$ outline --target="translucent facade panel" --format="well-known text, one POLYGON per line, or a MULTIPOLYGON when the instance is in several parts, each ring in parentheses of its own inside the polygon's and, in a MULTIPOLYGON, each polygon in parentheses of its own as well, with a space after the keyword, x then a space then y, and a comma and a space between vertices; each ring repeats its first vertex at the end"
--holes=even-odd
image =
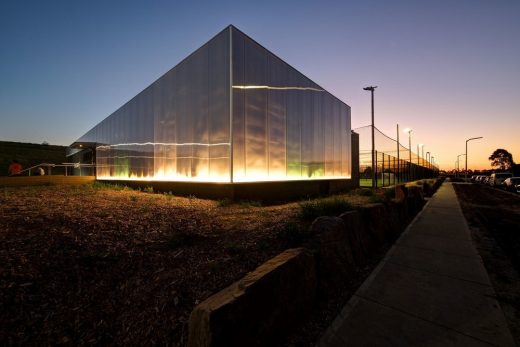
POLYGON ((208 60, 209 77, 208 82, 209 91, 208 100, 208 110, 209 144, 209 166, 208 171, 209 177, 219 177, 228 181, 230 180, 230 169, 231 165, 230 158, 230 95, 230 35, 226 29, 225 35, 218 36, 213 40, 209 42, 209 52, 212 56, 208 60))
POLYGON ((301 177, 301 130, 302 100, 303 102, 302 91, 294 88, 299 87, 303 87, 301 84, 301 80, 304 76, 300 76, 293 68, 289 67, 286 84, 288 88, 286 92, 287 96, 286 114, 287 120, 287 126, 286 130, 287 134, 286 146, 287 150, 287 176, 292 177, 301 177))
MULTIPOLYGON (((250 89, 245 95, 245 156, 246 176, 254 177, 261 176, 268 171, 267 162, 267 89, 258 88, 256 89, 250 89)), ((267 56, 264 49, 256 44, 250 44, 245 46, 245 85, 265 85, 267 82, 267 56)))
POLYGON ((245 80, 245 42, 242 36, 233 32, 232 41, 232 73, 233 79, 232 104, 232 163, 233 167, 232 174, 235 181, 246 180, 245 139, 245 97, 248 90, 239 87, 246 85, 245 80))
POLYGON ((350 162, 350 108, 345 104, 245 35, 233 27, 232 52, 232 93, 233 105, 232 112, 233 132, 232 136, 233 150, 233 182, 280 180, 298 180, 326 178, 350 178, 351 173, 350 162))
MULTIPOLYGON (((268 96, 267 112, 268 122, 268 169, 270 177, 285 177, 287 172, 286 133, 286 95, 278 90, 268 90, 268 96)), ((283 87, 287 74, 287 65, 272 55, 269 55, 268 70, 268 79, 273 86, 278 87, 283 87)))
POLYGON ((180 181, 230 182, 230 104, 230 46, 231 28, 227 28, 164 75, 83 136, 77 142, 96 143, 97 176, 101 179, 134 179, 180 181))

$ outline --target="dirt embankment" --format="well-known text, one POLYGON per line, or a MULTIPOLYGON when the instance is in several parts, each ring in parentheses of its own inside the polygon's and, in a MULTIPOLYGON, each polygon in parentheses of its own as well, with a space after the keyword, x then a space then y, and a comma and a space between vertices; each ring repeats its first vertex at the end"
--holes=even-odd
POLYGON ((520 195, 514 195, 482 185, 454 184, 454 186, 460 200, 462 209, 470 227, 473 239, 482 258, 496 292, 498 300, 503 310, 517 344, 520 345, 520 206, 520 195))

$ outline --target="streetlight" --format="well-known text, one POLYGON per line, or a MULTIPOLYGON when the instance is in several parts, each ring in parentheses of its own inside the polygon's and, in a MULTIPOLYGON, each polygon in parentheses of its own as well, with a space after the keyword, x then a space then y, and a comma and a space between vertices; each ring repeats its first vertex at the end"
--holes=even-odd
MULTIPOLYGON (((411 166, 412 162, 411 155, 411 134, 413 130, 409 128, 405 128, 403 131, 403 132, 408 133, 409 137, 409 175, 411 176, 411 172, 412 170, 411 166)), ((410 179, 411 177, 409 177, 409 181, 410 179)))
POLYGON ((399 133, 399 124, 397 124, 397 178, 398 184, 400 181, 400 150, 399 133))
POLYGON ((457 162, 456 160, 457 166, 457 174, 460 170, 459 159, 460 156, 464 156, 467 154, 460 154, 458 155, 457 156, 457 162))
POLYGON ((424 166, 424 144, 420 144, 422 154, 421 155, 423 164, 424 166))
POLYGON ((480 137, 476 137, 467 139, 466 142, 465 162, 465 180, 467 180, 467 163, 468 159, 467 152, 468 142, 474 140, 481 139, 483 138, 481 135, 480 137))
POLYGON ((377 183, 375 175, 375 151, 374 130, 374 91, 377 86, 369 86, 362 89, 367 91, 371 91, 371 125, 372 147, 371 154, 372 158, 372 187, 377 187, 377 183))
POLYGON ((421 160, 420 152, 420 148, 423 148, 424 144, 421 144, 421 143, 417 145, 417 158, 418 156, 417 161, 417 162, 420 167, 420 158, 421 160))

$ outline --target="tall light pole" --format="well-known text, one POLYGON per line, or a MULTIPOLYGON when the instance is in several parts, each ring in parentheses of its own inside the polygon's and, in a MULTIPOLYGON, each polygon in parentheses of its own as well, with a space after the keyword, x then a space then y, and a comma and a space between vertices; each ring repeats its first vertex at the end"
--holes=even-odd
POLYGON ((412 172, 411 164, 412 166, 411 151, 411 137, 412 129, 408 128, 405 128, 403 131, 406 133, 408 133, 409 141, 409 181, 411 177, 411 170, 412 172))
POLYGON ((400 150, 399 133, 399 124, 397 124, 397 180, 399 184, 400 180, 399 182, 400 177, 400 150))
POLYGON ((369 86, 362 89, 367 91, 371 91, 371 125, 372 147, 371 154, 372 158, 372 187, 377 187, 377 183, 375 173, 375 150, 374 129, 374 91, 377 86, 369 86))
POLYGON ((422 154, 421 155, 422 161, 424 166, 424 144, 420 144, 422 154))
POLYGON ((460 156, 464 156, 467 154, 461 154, 457 155, 457 162, 456 160, 457 166, 457 174, 460 170, 460 165, 459 158, 460 156))
POLYGON ((476 137, 467 139, 466 142, 465 163, 465 180, 467 180, 467 166, 468 156, 467 154, 468 142, 474 140, 481 139, 483 138, 481 135, 480 137, 476 137))

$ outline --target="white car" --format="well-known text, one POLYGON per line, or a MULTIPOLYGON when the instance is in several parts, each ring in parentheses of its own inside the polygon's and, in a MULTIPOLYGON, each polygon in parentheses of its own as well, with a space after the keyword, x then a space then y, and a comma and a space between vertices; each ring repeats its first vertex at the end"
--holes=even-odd
POLYGON ((505 179, 503 183, 504 188, 509 191, 513 192, 520 193, 520 177, 510 177, 506 179, 505 179))
POLYGON ((490 177, 489 181, 489 185, 495 187, 497 187, 501 186, 505 179, 512 177, 512 174, 510 173, 493 173, 490 177))

